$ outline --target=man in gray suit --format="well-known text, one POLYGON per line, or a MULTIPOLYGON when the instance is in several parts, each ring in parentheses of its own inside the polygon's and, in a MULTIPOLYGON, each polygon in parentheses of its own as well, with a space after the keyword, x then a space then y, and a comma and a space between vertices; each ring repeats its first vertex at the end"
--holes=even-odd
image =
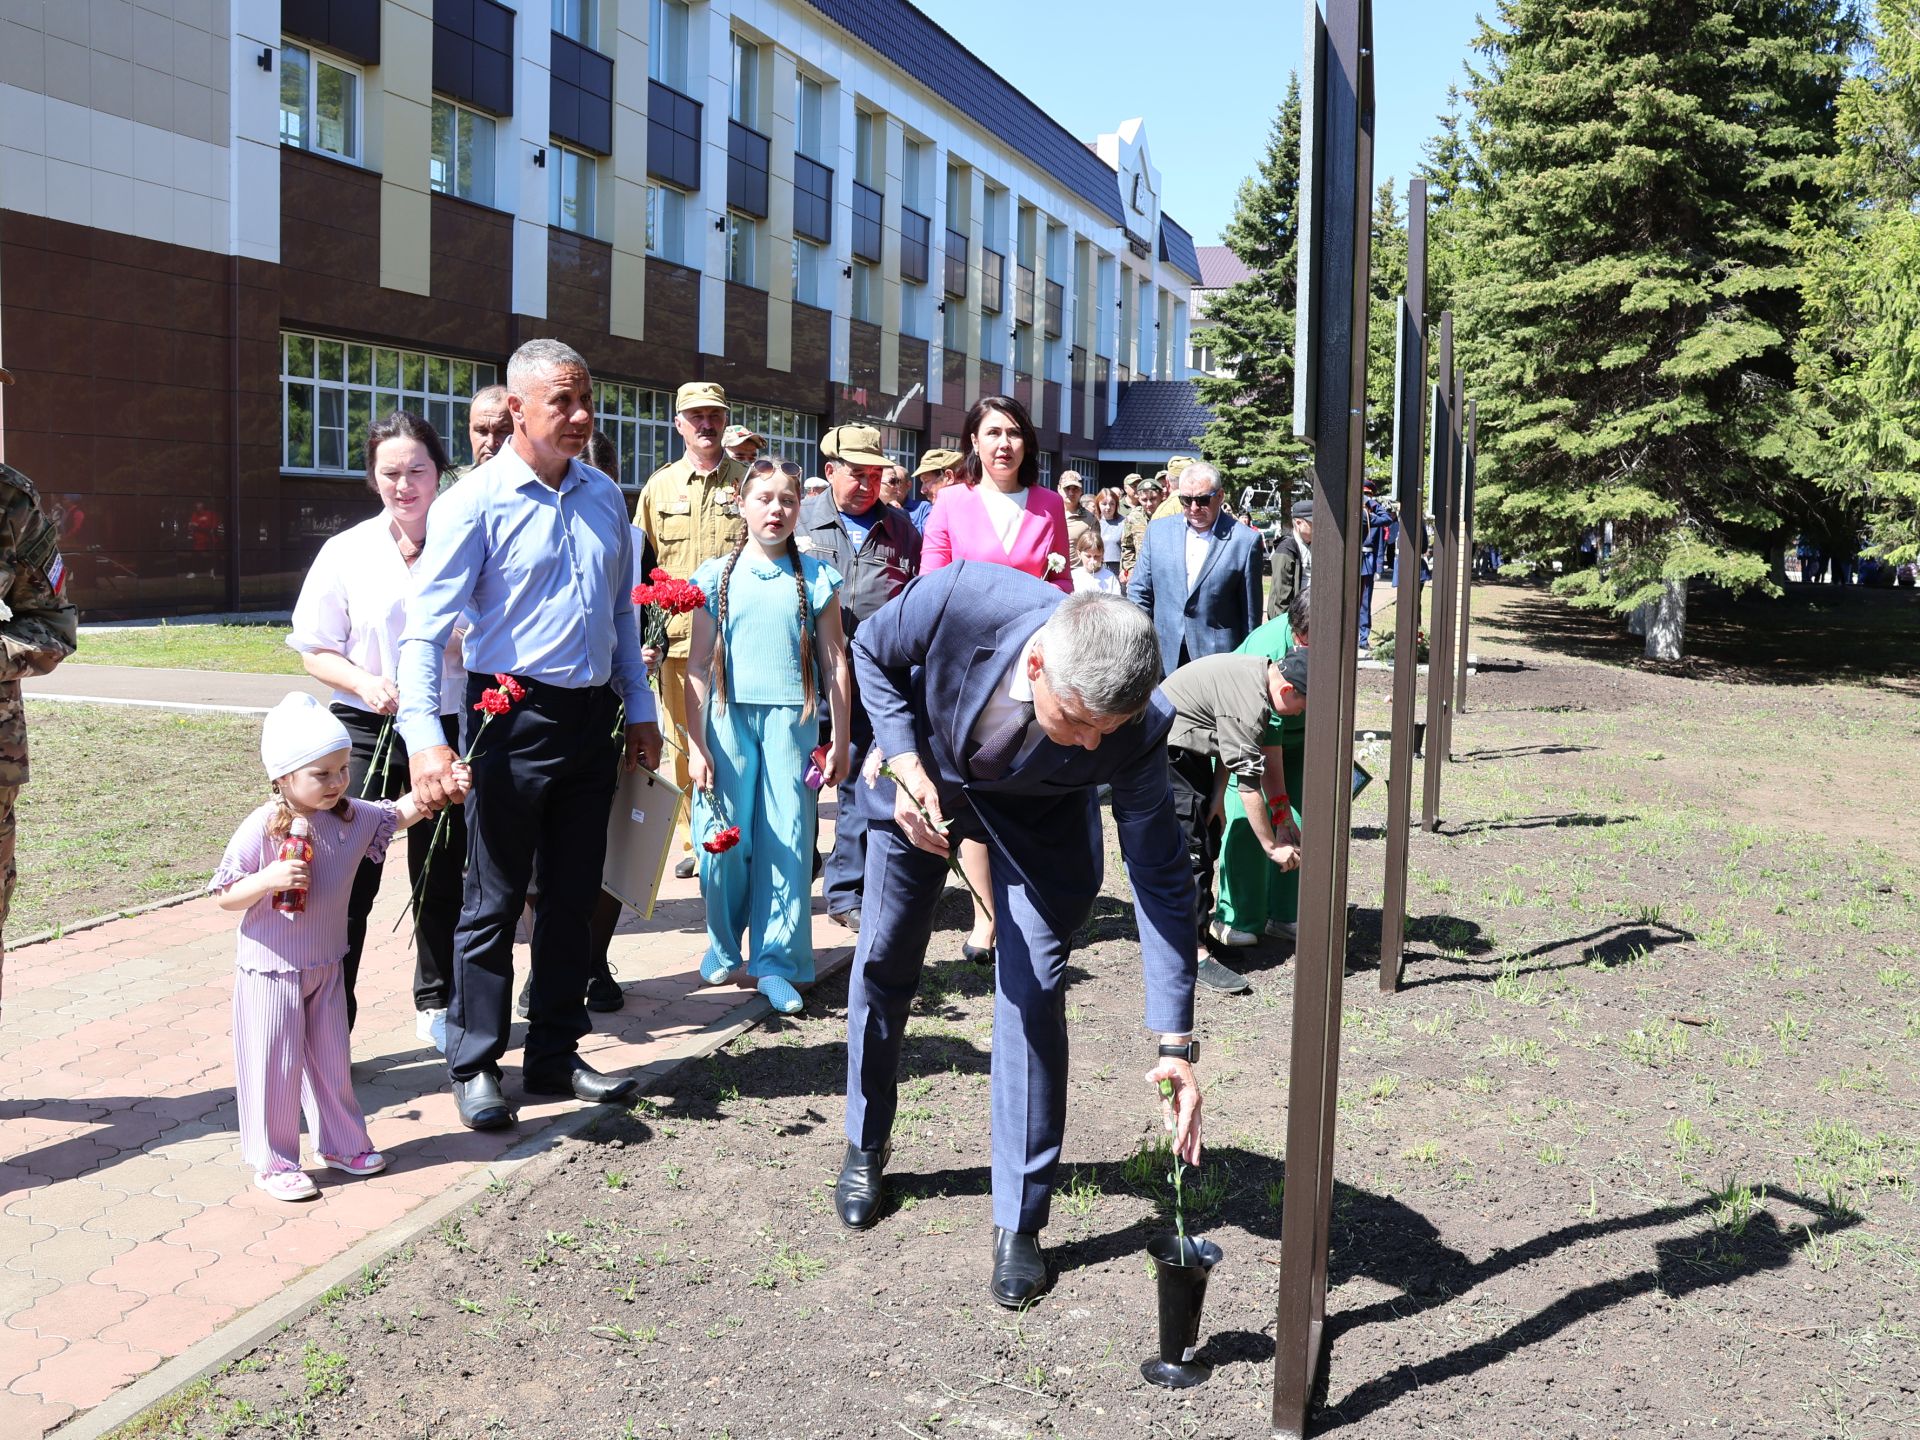
POLYGON ((863 915, 848 998, 847 1151, 835 1189, 836 1212, 848 1228, 866 1229, 880 1217, 903 1040, 952 846, 969 837, 987 844, 999 933, 991 1083, 994 1243, 991 1294, 1003 1307, 1018 1308, 1045 1291, 1050 1275, 1037 1238, 1049 1215, 1066 1120, 1067 1031, 1064 997, 1067 948, 1101 888, 1103 845, 1096 790, 1107 784, 1139 923, 1148 1030, 1157 1033, 1159 1059, 1147 1078, 1172 1082, 1176 1149, 1191 1163, 1200 1155, 1200 1108, 1192 1024, 1197 932, 1194 885, 1173 803, 1166 748, 1174 712, 1158 690, 1153 636, 1139 614, 1117 597, 1061 591, 1004 566, 963 561, 920 576, 861 625, 851 648, 877 751, 896 780, 864 790, 868 825, 863 915))
POLYGON ((1214 466, 1198 461, 1181 471, 1176 493, 1183 514, 1156 520, 1147 525, 1139 557, 1128 585, 1127 597, 1152 618, 1165 674, 1203 656, 1232 652, 1261 622, 1261 558, 1257 533, 1225 513, 1220 477, 1214 466))

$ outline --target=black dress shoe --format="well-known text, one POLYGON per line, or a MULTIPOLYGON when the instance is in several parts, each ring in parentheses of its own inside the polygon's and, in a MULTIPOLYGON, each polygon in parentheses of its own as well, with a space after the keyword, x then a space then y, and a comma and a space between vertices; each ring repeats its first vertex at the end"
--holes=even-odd
POLYGON ((453 1079, 451 1086, 459 1119, 468 1128, 479 1130, 503 1128, 515 1122, 513 1114, 505 1102, 497 1076, 484 1072, 466 1080, 453 1079))
POLYGON ((962 953, 963 958, 977 965, 992 966, 995 962, 995 946, 977 947, 967 942, 963 942, 962 953))
POLYGON ((1199 984, 1221 993, 1233 994, 1250 992, 1252 988, 1250 983, 1244 976, 1215 960, 1210 956, 1203 954, 1199 958, 1196 979, 1199 984))
POLYGON ((676 864, 674 870, 675 877, 681 879, 692 878, 697 872, 697 859, 690 853, 683 856, 676 864))
POLYGON ((600 1013, 610 1013, 619 1011, 624 1007, 625 999, 624 992, 613 976, 609 967, 602 965, 590 979, 587 986, 585 1003, 589 1010, 600 1013))
POLYGON ((857 906, 846 910, 835 912, 830 912, 828 918, 833 922, 857 934, 860 930, 861 912, 857 906))
POLYGON ((570 1096, 589 1103, 623 1103, 636 1097, 642 1087, 638 1077, 614 1077, 597 1071, 577 1054, 570 1057, 563 1067, 523 1071, 522 1088, 530 1094, 570 1096))
POLYGON ((1037 1235, 1005 1230, 995 1226, 993 1246, 994 1260, 990 1293, 996 1302, 1009 1309, 1019 1309, 1033 1301, 1049 1288, 1051 1276, 1037 1235))
POLYGON ((835 1186, 835 1208, 844 1226, 859 1230, 870 1228, 877 1219, 885 1197, 883 1172, 890 1155, 890 1145, 875 1151, 862 1150, 849 1142, 835 1186))

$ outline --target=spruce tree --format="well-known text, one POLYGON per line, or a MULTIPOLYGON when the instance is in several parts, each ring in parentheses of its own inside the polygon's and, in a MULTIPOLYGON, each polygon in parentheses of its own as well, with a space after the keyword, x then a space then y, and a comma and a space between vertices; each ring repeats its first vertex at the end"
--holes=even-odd
POLYGON ((1575 602, 1624 612, 1657 604, 1646 634, 1649 656, 1679 657, 1688 579, 1705 578, 1735 590, 1769 583, 1760 548, 1783 527, 1780 505, 1791 485, 1792 345, 1801 320, 1790 228, 1795 206, 1817 196, 1818 167, 1832 148, 1833 113, 1851 30, 1846 0, 1648 0, 1584 8, 1552 0, 1499 0, 1497 24, 1484 22, 1476 44, 1490 66, 1471 92, 1485 173, 1483 197, 1465 213, 1474 268, 1457 279, 1468 382, 1481 401, 1480 526, 1511 552, 1572 558, 1580 534, 1611 519, 1617 547, 1607 570, 1578 569, 1558 583, 1575 602))
POLYGON ((1365 462, 1367 475, 1385 485, 1391 473, 1399 303, 1406 290, 1409 258, 1405 213, 1391 176, 1378 186, 1371 221, 1370 303, 1365 462))
MULTIPOLYGON (((1865 527, 1870 551, 1894 565, 1920 558, 1920 4, 1912 0, 1877 0, 1869 57, 1842 89, 1837 125, 1840 148, 1828 171, 1831 206, 1825 215, 1807 211, 1795 232, 1805 269, 1807 320, 1797 351, 1807 427, 1796 453, 1839 513, 1837 523, 1865 527)), ((1815 513, 1810 529, 1826 518, 1830 537, 1837 519, 1815 513)), ((1844 555, 1846 538, 1825 547, 1844 555)))
POLYGON ((1252 274, 1211 299, 1195 342, 1211 349, 1228 373, 1222 378, 1199 378, 1199 395, 1215 417, 1200 440, 1203 455, 1218 467, 1230 492, 1252 485, 1288 494, 1306 470, 1309 450, 1293 437, 1295 309, 1297 298, 1301 97, 1297 76, 1291 78, 1257 171, 1241 183, 1234 215, 1222 238, 1252 274))

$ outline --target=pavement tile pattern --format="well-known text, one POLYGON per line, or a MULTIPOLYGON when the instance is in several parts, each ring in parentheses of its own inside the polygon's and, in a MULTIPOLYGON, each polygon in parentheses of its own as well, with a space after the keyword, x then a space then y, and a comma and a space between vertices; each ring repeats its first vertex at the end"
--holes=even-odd
MULTIPOLYGON (((359 980, 354 1075, 374 1143, 392 1162, 388 1172, 363 1181, 311 1167, 321 1198, 294 1207, 257 1192, 239 1155, 233 1102, 230 1018, 234 919, 203 898, 115 921, 8 953, 0 1052, 0 1438, 26 1440, 46 1434, 284 1290, 576 1108, 573 1102, 516 1097, 518 1029, 505 1067, 510 1098, 519 1098, 519 1127, 484 1136, 459 1127, 440 1057, 414 1037, 411 943, 400 917, 408 892, 402 847, 395 847, 371 924, 359 980)), ((697 971, 705 924, 695 883, 667 880, 652 921, 625 914, 611 954, 628 1000, 623 1012, 597 1016, 581 1051, 600 1070, 634 1072, 706 1050, 714 1029, 765 1003, 747 990, 704 988, 697 971)), ((816 950, 823 974, 849 959, 848 935, 816 915, 816 950)))

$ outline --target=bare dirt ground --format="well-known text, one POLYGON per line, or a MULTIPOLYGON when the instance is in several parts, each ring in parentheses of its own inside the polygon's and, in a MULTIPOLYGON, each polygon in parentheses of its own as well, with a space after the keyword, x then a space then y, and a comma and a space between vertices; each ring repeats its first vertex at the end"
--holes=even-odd
MULTIPOLYGON (((1668 670, 1643 665, 1614 625, 1572 615, 1537 591, 1495 586, 1480 594, 1477 675, 1446 782, 1444 834, 1413 839, 1412 950, 1404 992, 1382 997, 1375 977, 1384 785, 1357 805, 1328 1322, 1334 1335, 1318 1433, 1364 1436, 1893 1436, 1920 1433, 1920 952, 1920 749, 1912 684, 1920 618, 1909 591, 1807 615, 1805 599, 1697 610, 1698 660, 1668 670)), ((986 1150, 992 976, 958 959, 961 895, 950 893, 907 1047, 889 1214, 867 1235, 843 1233, 829 1208, 842 1120, 844 981, 821 987, 802 1019, 770 1023, 445 1224, 219 1377, 145 1417, 136 1433, 426 1440, 646 1436, 1245 1436, 1265 1434, 1272 1373, 1292 965, 1277 944, 1242 954, 1254 994, 1200 999, 1209 1159, 1187 1186, 1188 1225, 1223 1246, 1202 1322, 1211 1381, 1181 1394, 1151 1390, 1137 1370, 1154 1345, 1153 1291, 1143 1246, 1169 1223, 1126 882, 1118 866, 1077 952, 1069 1014, 1075 1045, 1065 1172, 1046 1237, 1059 1277, 1054 1291, 1022 1316, 990 1303, 986 1150)), ((1384 730, 1386 676, 1369 672, 1362 721, 1384 730)))

